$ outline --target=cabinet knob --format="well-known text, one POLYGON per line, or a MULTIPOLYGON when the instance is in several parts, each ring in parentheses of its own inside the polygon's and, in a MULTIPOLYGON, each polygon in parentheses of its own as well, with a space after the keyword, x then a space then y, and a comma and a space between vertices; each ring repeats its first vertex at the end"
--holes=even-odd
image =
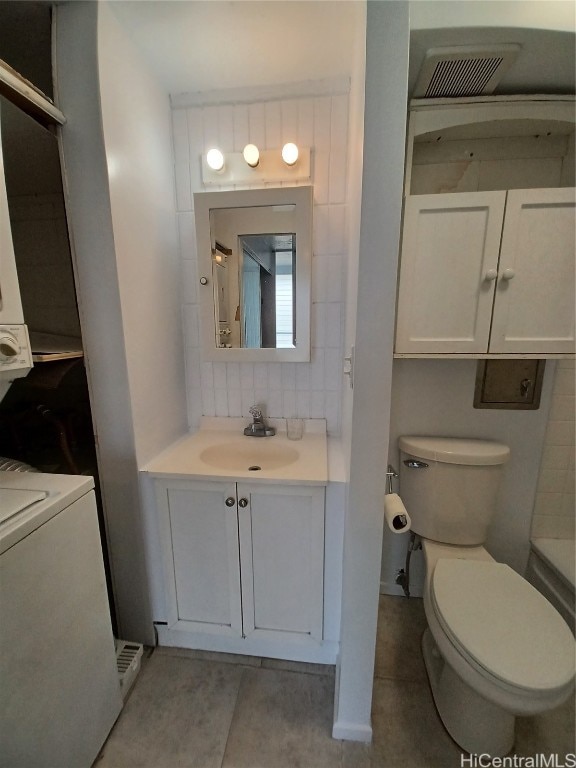
POLYGON ((497 270, 493 269, 490 269, 486 272, 485 276, 485 280, 488 281, 494 281, 497 277, 497 270))
POLYGON ((206 286, 208 283, 209 282, 207 277, 203 276, 200 279, 200 283, 202 286, 206 286))
POLYGON ((234 497, 227 497, 225 501, 226 506, 231 507, 235 505, 236 501, 234 497))
POLYGON ((238 503, 241 508, 244 508, 248 506, 248 500, 245 498, 241 498, 238 503))
POLYGON ((507 281, 509 281, 513 279, 515 275, 515 273, 513 269, 505 269, 502 275, 502 278, 507 281))

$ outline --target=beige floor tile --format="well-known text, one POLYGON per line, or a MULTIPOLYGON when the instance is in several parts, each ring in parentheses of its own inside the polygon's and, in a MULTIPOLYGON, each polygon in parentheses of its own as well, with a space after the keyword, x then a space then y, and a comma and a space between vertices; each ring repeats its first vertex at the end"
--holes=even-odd
POLYGON ((158 768, 220 768, 244 667, 168 656, 155 653, 144 667, 119 719, 95 764, 95 768, 158 768))
POLYGON ((461 751, 445 731, 435 709, 428 683, 402 680, 375 679, 372 714, 373 726, 373 739, 370 768, 453 768, 459 768, 461 751))
POLYGON ((575 707, 574 700, 572 696, 569 701, 560 707, 554 710, 535 717, 525 718, 517 718, 516 725, 516 743, 514 753, 518 755, 527 756, 539 753, 546 754, 558 754, 560 758, 557 764, 570 764, 563 758, 568 754, 576 754, 575 733, 575 707))
POLYGON ((341 761, 341 742, 331 739, 333 707, 334 681, 331 676, 314 675, 267 669, 246 669, 242 681, 237 707, 231 728, 222 768, 337 768, 341 761))
POLYGON ((427 625, 424 612, 423 600, 419 598, 409 598, 385 595, 380 595, 375 662, 375 677, 422 681, 427 680, 420 644, 422 635, 427 625))

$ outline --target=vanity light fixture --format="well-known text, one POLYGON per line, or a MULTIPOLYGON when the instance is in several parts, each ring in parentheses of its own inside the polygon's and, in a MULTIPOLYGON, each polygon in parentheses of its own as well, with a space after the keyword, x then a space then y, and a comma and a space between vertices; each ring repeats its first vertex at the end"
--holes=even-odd
POLYGON ((298 160, 299 152, 297 145, 293 143, 286 143, 282 149, 282 157, 285 163, 289 166, 293 166, 298 160))
POLYGON ((291 142, 282 146, 269 149, 259 149, 255 144, 247 144, 242 151, 234 152, 211 148, 208 153, 203 152, 201 156, 202 179, 204 186, 241 185, 260 185, 287 182, 309 183, 310 179, 311 163, 311 149, 307 147, 298 147, 291 142))
POLYGON ((220 150, 216 148, 212 148, 207 152, 206 159, 207 163, 212 170, 217 171, 222 171, 224 167, 224 155, 220 150))
POLYGON ((259 150, 257 146, 253 144, 247 144, 244 148, 243 152, 243 156, 245 161, 251 168, 255 168, 258 166, 260 159, 260 154, 259 150))

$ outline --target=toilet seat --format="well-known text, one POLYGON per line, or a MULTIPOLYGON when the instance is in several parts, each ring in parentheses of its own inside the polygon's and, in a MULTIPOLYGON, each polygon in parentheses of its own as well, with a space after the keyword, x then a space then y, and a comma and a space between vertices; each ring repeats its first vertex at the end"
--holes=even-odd
POLYGON ((436 563, 432 576, 430 593, 435 614, 443 630, 462 656, 502 686, 542 695, 570 686, 574 676, 574 639, 568 627, 558 613, 538 591, 506 565, 492 561, 451 558, 440 558, 436 563))

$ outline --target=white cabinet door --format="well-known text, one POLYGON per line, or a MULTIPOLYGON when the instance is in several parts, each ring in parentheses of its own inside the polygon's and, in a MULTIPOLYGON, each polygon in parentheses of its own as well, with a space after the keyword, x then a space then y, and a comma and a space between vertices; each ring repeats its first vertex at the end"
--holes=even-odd
POLYGON ((490 331, 491 315, 498 265, 498 257, 506 192, 479 192, 413 196, 406 199, 404 218, 401 271, 399 284, 396 345, 396 353, 481 353, 487 351, 490 331))
POLYGON ((574 353, 575 331, 575 189, 535 189, 508 191, 491 336, 489 351, 495 353, 574 353))
POLYGON ((322 639, 323 607, 324 529, 324 488, 268 485, 238 484, 239 523, 242 576, 242 599, 245 636, 298 641, 299 637, 305 642, 322 639))
POLYGON ((195 481, 179 484, 170 485, 165 489, 171 552, 165 552, 165 562, 173 564, 172 578, 168 575, 172 619, 188 631, 195 631, 242 636, 239 550, 235 485, 231 484, 195 481))

